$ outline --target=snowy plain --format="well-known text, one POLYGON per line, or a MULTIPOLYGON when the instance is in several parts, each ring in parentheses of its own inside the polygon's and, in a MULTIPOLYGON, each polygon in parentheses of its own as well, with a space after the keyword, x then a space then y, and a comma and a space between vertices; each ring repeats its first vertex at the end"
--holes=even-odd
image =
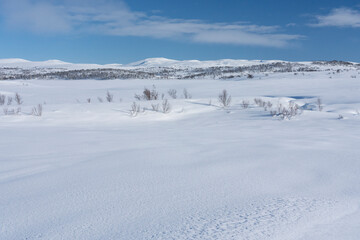
POLYGON ((0 115, 0 239, 196 239, 303 240, 360 239, 360 75, 358 69, 333 74, 328 72, 307 72, 303 74, 283 73, 257 74, 253 79, 139 80, 28 80, 0 81, 0 94, 11 96, 18 92, 22 97, 21 113, 16 115, 0 115), (292 102, 302 106, 311 106, 289 120, 282 120, 254 104, 254 97, 269 101, 275 106, 292 102), (171 105, 171 113, 154 112, 150 105, 161 101, 136 101, 133 94, 141 94, 145 86, 150 89, 155 85, 158 93, 164 93, 171 105), (225 88, 233 98, 228 108, 220 107, 216 97, 225 88), (134 100, 146 109, 133 118, 129 111, 134 100), (31 109, 38 104, 43 104, 43 113, 41 117, 31 115, 31 109), (178 99, 171 99, 166 92, 170 89, 177 89, 178 99), (182 92, 185 87, 191 94, 192 99, 184 99, 182 92), (323 111, 316 110, 316 103, 319 98, 323 101, 323 111), (105 101, 107 91, 114 95, 114 102, 105 101), (245 110, 241 105, 244 99, 251 104, 245 110), (99 102, 98 97, 103 98, 105 102, 99 102))

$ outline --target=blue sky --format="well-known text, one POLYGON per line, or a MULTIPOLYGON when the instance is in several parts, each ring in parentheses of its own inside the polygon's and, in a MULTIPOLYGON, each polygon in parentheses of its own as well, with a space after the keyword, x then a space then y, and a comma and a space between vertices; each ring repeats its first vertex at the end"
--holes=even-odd
POLYGON ((127 63, 150 57, 163 57, 182 60, 187 59, 209 60, 230 58, 235 59, 278 59, 294 61, 309 60, 343 60, 360 62, 360 5, 358 1, 348 0, 304 0, 300 1, 282 0, 160 0, 6 0, 0 0, 0 58, 22 58, 33 60, 57 59, 72 62, 111 63, 127 63))

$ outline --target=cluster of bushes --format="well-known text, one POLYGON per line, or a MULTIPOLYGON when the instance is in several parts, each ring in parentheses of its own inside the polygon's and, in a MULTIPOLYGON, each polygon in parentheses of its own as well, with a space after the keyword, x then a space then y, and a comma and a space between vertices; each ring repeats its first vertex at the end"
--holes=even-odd
MULTIPOLYGON (((14 96, 8 96, 1 94, 0 95, 0 106, 3 106, 3 111, 4 115, 18 115, 24 113, 21 109, 21 105, 23 104, 23 98, 17 93, 16 92, 14 96), (16 107, 12 105, 15 101, 16 107)), ((42 104, 38 104, 37 106, 33 107, 30 113, 26 113, 24 114, 29 114, 35 116, 42 116, 42 104)))

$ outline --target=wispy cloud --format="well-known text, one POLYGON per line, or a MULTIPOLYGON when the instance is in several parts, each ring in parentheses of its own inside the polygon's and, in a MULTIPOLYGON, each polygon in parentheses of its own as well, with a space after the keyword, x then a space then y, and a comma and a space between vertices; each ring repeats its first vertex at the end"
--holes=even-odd
POLYGON ((320 15, 316 16, 317 23, 311 24, 310 25, 310 26, 317 27, 325 27, 329 26, 338 27, 351 27, 356 28, 360 27, 360 12, 357 10, 349 8, 341 7, 343 8, 336 8, 332 10, 329 14, 325 15, 320 15))
POLYGON ((67 14, 66 9, 62 6, 58 6, 51 4, 47 2, 39 2, 27 0, 3 0, 0 5, 0 12, 4 19, 7 25, 13 28, 17 28, 24 29, 34 32, 51 32, 58 33, 69 32, 71 29, 71 21, 67 18, 67 14))
POLYGON ((76 32, 120 36, 131 36, 172 39, 182 39, 189 40, 193 42, 264 46, 271 47, 284 47, 290 45, 293 41, 302 38, 298 35, 281 33, 281 29, 277 26, 260 26, 242 22, 228 23, 211 23, 199 20, 185 19, 174 19, 132 11, 123 1, 101 0, 64 0, 60 2, 53 0, 3 0, 2 9, 1 13, 10 27, 15 27, 25 29, 34 32, 45 32, 72 33, 76 32))

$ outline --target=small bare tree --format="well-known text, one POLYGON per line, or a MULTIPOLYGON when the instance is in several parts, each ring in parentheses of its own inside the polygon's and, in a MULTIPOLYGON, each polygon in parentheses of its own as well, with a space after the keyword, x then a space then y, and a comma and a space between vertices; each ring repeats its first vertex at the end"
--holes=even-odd
POLYGON ((230 105, 231 101, 231 95, 228 94, 227 90, 224 89, 219 95, 218 98, 219 103, 223 106, 221 107, 228 107, 230 105))
POLYGON ((0 95, 0 105, 4 105, 5 103, 6 96, 1 94, 0 95))
POLYGON ((185 87, 183 90, 183 94, 185 99, 191 99, 192 97, 192 96, 185 87))
POLYGON ((138 104, 135 102, 133 102, 131 106, 130 114, 132 117, 136 117, 140 111, 140 104, 138 104))
POLYGON ((43 108, 41 104, 36 105, 38 106, 32 108, 32 115, 35 116, 42 116, 42 114, 43 108))
POLYGON ((163 113, 169 113, 171 110, 171 106, 168 100, 166 99, 164 99, 162 103, 162 109, 163 113))
POLYGON ((152 110, 158 112, 159 110, 159 104, 151 104, 152 110))
POLYGON ((318 110, 321 111, 323 110, 323 107, 321 98, 318 98, 317 101, 318 110))
POLYGON ((91 103, 91 98, 87 98, 87 102, 90 103, 91 103))
POLYGON ((108 91, 107 90, 106 99, 108 102, 113 102, 113 94, 112 94, 108 91))
POLYGON ((248 108, 250 104, 249 101, 244 100, 241 102, 241 106, 243 109, 247 109, 248 108))
POLYGON ((177 90, 175 89, 169 89, 168 92, 169 96, 173 98, 174 99, 178 98, 177 97, 177 90))
POLYGON ((9 96, 8 95, 7 101, 7 105, 11 105, 13 100, 13 98, 9 96))
POLYGON ((23 102, 22 98, 19 93, 15 93, 15 102, 19 105, 21 105, 23 102))
POLYGON ((151 90, 147 88, 144 88, 143 94, 141 95, 135 94, 135 99, 140 100, 149 100, 147 101, 153 100, 157 100, 159 98, 159 94, 156 89, 155 85, 153 85, 153 89, 151 90))

